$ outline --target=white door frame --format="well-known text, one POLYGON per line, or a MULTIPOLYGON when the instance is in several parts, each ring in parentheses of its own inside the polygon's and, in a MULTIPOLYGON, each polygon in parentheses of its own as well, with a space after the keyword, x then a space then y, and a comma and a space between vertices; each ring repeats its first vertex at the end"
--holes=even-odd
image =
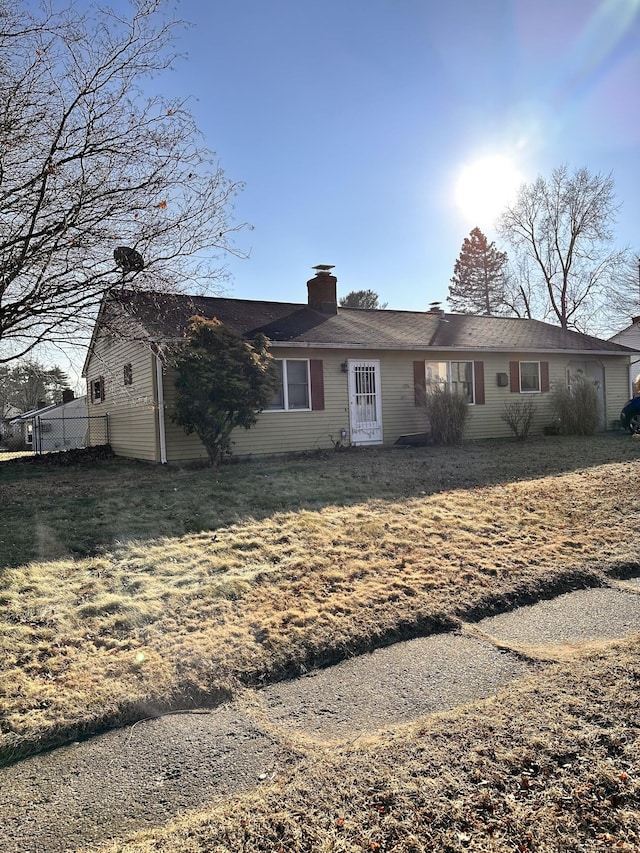
POLYGON ((365 359, 348 359, 348 368, 349 412, 350 422, 350 442, 354 445, 362 445, 383 444, 383 436, 380 371, 380 361, 365 359))

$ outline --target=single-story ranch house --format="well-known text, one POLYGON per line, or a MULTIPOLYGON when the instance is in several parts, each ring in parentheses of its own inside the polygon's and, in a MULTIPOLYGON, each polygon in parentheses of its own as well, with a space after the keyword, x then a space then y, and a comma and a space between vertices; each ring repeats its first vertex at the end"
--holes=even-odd
POLYGON ((438 308, 418 312, 338 307, 337 280, 328 266, 320 266, 308 284, 308 301, 300 304, 113 290, 102 303, 85 365, 90 415, 108 414, 110 444, 117 455, 164 463, 193 461, 208 458, 198 438, 172 423, 175 375, 165 354, 183 338, 192 315, 215 317, 250 340, 260 331, 269 338, 282 381, 270 407, 261 413, 255 426, 232 433, 234 455, 267 454, 330 448, 338 442, 354 445, 390 445, 402 436, 427 431, 426 413, 420 403, 421 390, 431 381, 466 393, 471 408, 465 436, 472 439, 512 435, 501 416, 509 402, 533 398, 536 410, 533 432, 541 433, 550 422, 549 389, 564 384, 578 371, 595 381, 599 390, 602 429, 612 428, 629 396, 630 348, 534 320, 446 314, 438 308))

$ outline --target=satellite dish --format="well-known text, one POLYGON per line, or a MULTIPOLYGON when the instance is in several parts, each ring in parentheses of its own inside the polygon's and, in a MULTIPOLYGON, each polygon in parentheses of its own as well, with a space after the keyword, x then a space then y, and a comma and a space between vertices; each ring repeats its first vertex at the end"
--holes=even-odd
POLYGON ((114 258, 116 265, 126 272, 141 271, 144 267, 144 262, 141 254, 131 247, 121 246, 114 249, 114 258))

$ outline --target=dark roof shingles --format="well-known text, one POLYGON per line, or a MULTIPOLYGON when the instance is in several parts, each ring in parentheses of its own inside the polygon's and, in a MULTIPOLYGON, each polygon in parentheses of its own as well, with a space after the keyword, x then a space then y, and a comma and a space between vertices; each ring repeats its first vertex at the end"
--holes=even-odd
POLYGON ((195 315, 217 318, 250 339, 260 331, 273 342, 406 349, 434 348, 475 350, 563 350, 629 353, 630 348, 535 320, 455 314, 440 315, 436 313, 367 309, 339 308, 336 315, 320 313, 303 304, 233 299, 221 297, 192 296, 126 292, 118 294, 117 300, 147 331, 157 341, 184 337, 190 318, 195 315))

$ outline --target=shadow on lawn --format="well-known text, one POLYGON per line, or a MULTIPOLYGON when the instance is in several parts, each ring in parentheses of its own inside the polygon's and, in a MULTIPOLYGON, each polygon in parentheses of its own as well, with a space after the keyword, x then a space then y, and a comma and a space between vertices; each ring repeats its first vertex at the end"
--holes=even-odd
POLYGON ((276 513, 305 510, 318 511, 327 506, 347 507, 371 501, 393 501, 567 473, 609 463, 632 462, 640 458, 640 443, 631 441, 627 433, 617 432, 581 438, 550 436, 521 441, 497 440, 467 443, 459 447, 434 447, 395 449, 349 449, 226 464, 216 471, 208 468, 161 466, 110 457, 108 453, 71 458, 62 454, 62 464, 30 458, 0 464, 0 568, 59 558, 89 556, 123 541, 154 539, 212 530, 248 519, 260 520, 276 513))

